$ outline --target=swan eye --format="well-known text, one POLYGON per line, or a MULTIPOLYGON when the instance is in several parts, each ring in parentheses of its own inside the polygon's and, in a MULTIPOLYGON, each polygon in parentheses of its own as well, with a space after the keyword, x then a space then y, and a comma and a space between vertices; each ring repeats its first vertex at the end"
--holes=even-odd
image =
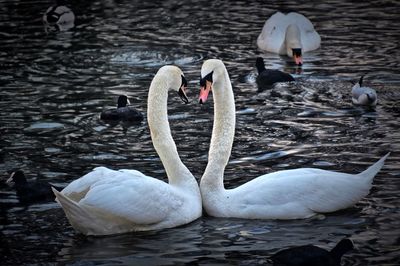
POLYGON ((212 83, 213 81, 212 74, 213 76, 213 71, 212 71, 203 78, 200 79, 200 86, 204 86, 206 85, 206 81, 208 81, 212 83))
POLYGON ((293 55, 300 56, 302 55, 301 48, 294 48, 292 49, 293 55))
POLYGON ((186 104, 189 103, 189 99, 188 99, 184 90, 185 86, 184 88, 183 86, 179 89, 178 94, 183 102, 186 104))
POLYGON ((187 82, 186 78, 182 75, 181 74, 182 82, 180 87, 185 87, 186 88, 188 83, 187 82))
POLYGON ((212 83, 213 81, 213 71, 211 72, 205 76, 205 79, 210 82, 212 83))
POLYGON ((203 87, 206 85, 206 80, 201 78, 200 79, 200 86, 203 87))

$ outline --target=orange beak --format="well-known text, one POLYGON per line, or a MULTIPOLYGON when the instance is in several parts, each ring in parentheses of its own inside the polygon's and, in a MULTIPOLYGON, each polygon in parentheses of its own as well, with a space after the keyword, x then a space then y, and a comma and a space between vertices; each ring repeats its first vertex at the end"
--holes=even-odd
POLYGON ((211 82, 207 80, 205 86, 201 86, 200 88, 199 103, 201 104, 205 103, 212 88, 212 82, 211 82))
POLYGON ((297 65, 301 66, 303 63, 302 56, 300 55, 294 55, 293 58, 294 56, 294 60, 296 64, 297 65))

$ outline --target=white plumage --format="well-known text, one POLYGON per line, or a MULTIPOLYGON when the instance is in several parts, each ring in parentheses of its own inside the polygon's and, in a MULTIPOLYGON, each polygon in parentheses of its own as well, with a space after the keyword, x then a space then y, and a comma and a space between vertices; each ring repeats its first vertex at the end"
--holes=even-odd
POLYGON ((320 48, 321 39, 319 35, 315 30, 311 21, 301 14, 294 12, 286 14, 279 12, 277 12, 266 21, 260 34, 257 40, 257 44, 260 49, 294 58, 293 49, 301 49, 301 53, 311 51, 320 48))
POLYGON ((78 231, 86 235, 104 235, 121 233, 133 231, 142 231, 160 229, 173 227, 188 223, 200 217, 202 213, 201 197, 197 182, 194 177, 181 161, 170 132, 167 116, 167 98, 169 89, 180 90, 181 97, 186 97, 183 90, 187 83, 180 69, 173 66, 165 66, 160 69, 150 85, 148 103, 148 121, 154 146, 162 161, 168 176, 169 183, 147 176, 136 170, 112 170, 105 167, 97 167, 91 172, 69 184, 61 193, 53 189, 56 196, 72 226, 78 231))
POLYGON ((202 87, 200 96, 203 103, 207 97, 206 92, 212 91, 214 102, 214 122, 207 167, 201 179, 200 186, 203 202, 203 207, 210 216, 258 219, 287 219, 306 218, 319 213, 333 212, 353 205, 368 194, 374 177, 382 167, 388 154, 364 171, 358 174, 350 174, 311 168, 304 168, 280 171, 260 176, 234 189, 225 189, 223 183, 224 171, 229 159, 233 141, 235 126, 235 108, 233 92, 228 73, 222 61, 211 59, 204 62, 201 72, 202 78, 208 77, 207 81, 200 81, 207 86, 212 86, 212 89, 202 87), (212 77, 208 76, 212 72, 212 77))
POLYGON ((377 94, 375 90, 369 87, 362 86, 363 78, 365 76, 361 76, 359 80, 352 88, 351 95, 352 93, 352 102, 357 105, 376 106, 377 102, 377 94))

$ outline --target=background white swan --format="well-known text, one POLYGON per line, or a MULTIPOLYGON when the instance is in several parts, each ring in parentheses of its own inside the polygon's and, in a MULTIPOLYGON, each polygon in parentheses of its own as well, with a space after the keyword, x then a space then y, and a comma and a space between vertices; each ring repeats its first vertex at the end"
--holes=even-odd
POLYGON ((260 34, 257 40, 257 44, 260 49, 279 54, 293 57, 297 65, 302 65, 302 53, 314 50, 320 47, 321 39, 319 35, 315 30, 311 21, 301 14, 294 12, 289 13, 285 15, 281 12, 277 12, 266 21, 260 34))
POLYGON ((358 82, 352 88, 352 92, 351 90, 352 96, 352 102, 357 105, 376 106, 377 102, 377 94, 375 90, 371 88, 362 86, 363 78, 365 76, 361 76, 358 82))
POLYGON ((153 144, 165 168, 169 180, 169 184, 155 178, 149 177, 136 170, 113 170, 103 167, 96 168, 91 172, 69 184, 61 193, 53 189, 56 196, 72 226, 78 231, 86 235, 103 235, 120 233, 132 231, 141 231, 168 228, 188 223, 200 217, 202 213, 201 197, 197 181, 180 159, 173 139, 171 135, 167 115, 167 99, 169 90, 177 90, 184 101, 188 101, 184 92, 187 83, 181 70, 174 66, 163 66, 157 73, 151 83, 148 98, 148 120, 153 144))
POLYGON ((306 218, 318 213, 332 212, 351 206, 368 194, 374 177, 382 167, 388 154, 366 170, 356 175, 311 168, 304 168, 280 171, 260 176, 234 189, 225 189, 223 182, 224 169, 228 162, 233 142, 235 127, 235 108, 234 97, 229 76, 222 60, 211 59, 204 62, 201 71, 201 82, 200 103, 205 103, 208 94, 212 89, 214 102, 214 122, 207 166, 201 179, 200 186, 203 202, 203 207, 210 216, 261 219, 287 219, 306 218))

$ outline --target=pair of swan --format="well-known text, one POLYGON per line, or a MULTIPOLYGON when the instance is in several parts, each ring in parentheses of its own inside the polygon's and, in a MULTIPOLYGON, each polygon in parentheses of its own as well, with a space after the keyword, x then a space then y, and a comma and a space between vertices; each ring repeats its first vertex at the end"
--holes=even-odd
POLYGON ((285 15, 281 12, 277 12, 266 21, 260 34, 257 40, 257 44, 260 49, 275 53, 282 55, 286 55, 294 59, 295 63, 301 66, 303 62, 302 57, 302 53, 314 50, 320 47, 321 39, 319 35, 315 30, 313 25, 310 20, 298 13, 292 12, 285 15))
POLYGON ((222 61, 213 58, 204 62, 201 71, 200 104, 205 102, 211 90, 214 95, 215 109, 213 129, 207 166, 200 183, 200 189, 194 177, 181 161, 171 135, 167 118, 167 93, 169 89, 179 90, 182 98, 186 99, 183 89, 186 83, 183 74, 177 67, 165 66, 160 69, 150 85, 148 101, 148 120, 153 144, 161 159, 168 177, 169 184, 147 176, 135 170, 121 170, 117 171, 101 167, 74 181, 60 192, 54 191, 70 222, 75 229, 86 235, 101 235, 166 228, 177 226, 191 222, 201 216, 203 207, 209 215, 219 217, 232 217, 252 219, 287 219, 306 218, 319 213, 331 212, 351 206, 368 194, 373 178, 383 165, 387 155, 363 172, 355 175, 309 168, 280 171, 258 177, 234 189, 224 189, 223 176, 231 151, 235 128, 235 112, 234 97, 228 73, 222 61))

